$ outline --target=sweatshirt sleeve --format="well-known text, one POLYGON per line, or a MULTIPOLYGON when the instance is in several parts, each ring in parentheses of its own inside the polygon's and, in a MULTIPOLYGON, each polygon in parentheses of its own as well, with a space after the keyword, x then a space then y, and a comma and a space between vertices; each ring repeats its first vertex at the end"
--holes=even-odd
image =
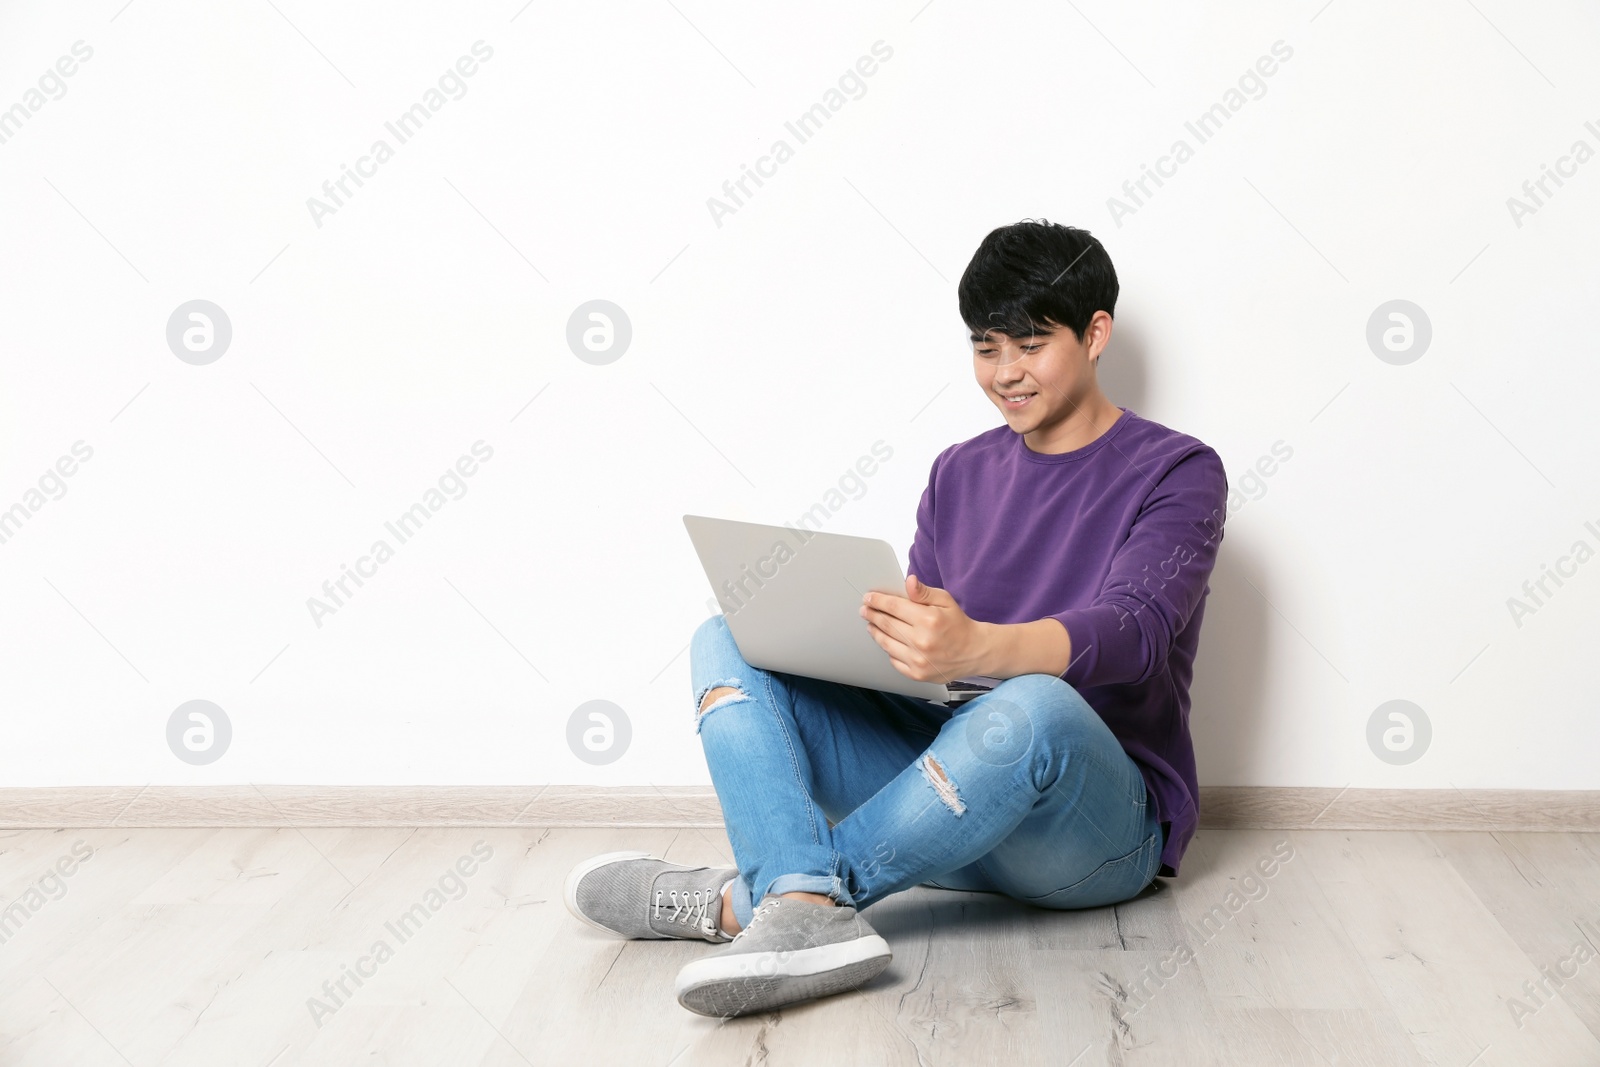
POLYGON ((1061 677, 1075 687, 1144 683, 1167 663, 1174 638, 1183 631, 1205 592, 1223 534, 1228 492, 1225 472, 1218 453, 1206 446, 1188 454, 1171 467, 1145 498, 1124 543, 1117 549, 1102 588, 1091 605, 1050 615, 1063 623, 1070 637, 1072 662, 1061 677))
POLYGON ((916 516, 916 531, 908 556, 908 574, 915 574, 923 584, 937 588, 944 588, 936 560, 934 512, 935 502, 935 485, 940 463, 944 457, 944 453, 940 453, 933 462, 927 485, 918 506, 916 516))

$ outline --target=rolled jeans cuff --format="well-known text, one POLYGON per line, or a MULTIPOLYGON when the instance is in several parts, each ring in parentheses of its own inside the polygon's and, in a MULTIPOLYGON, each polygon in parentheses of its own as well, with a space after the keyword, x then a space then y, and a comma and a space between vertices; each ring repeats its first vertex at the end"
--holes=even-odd
MULTIPOLYGON (((853 906, 853 901, 846 889, 843 879, 834 876, 806 874, 788 874, 775 879, 767 891, 768 896, 792 892, 806 892, 829 896, 839 904, 853 906)), ((751 920, 754 908, 749 887, 742 876, 735 878, 729 892, 730 901, 734 915, 741 928, 747 926, 751 920)))

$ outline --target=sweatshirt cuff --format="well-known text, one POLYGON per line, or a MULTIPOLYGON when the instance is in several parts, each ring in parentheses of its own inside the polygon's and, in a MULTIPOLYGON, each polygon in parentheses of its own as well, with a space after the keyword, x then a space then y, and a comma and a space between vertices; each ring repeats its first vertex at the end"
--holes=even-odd
POLYGON ((1094 685, 1139 681, 1144 672, 1141 634, 1137 624, 1124 617, 1127 613, 1110 604, 1067 610, 1047 617, 1057 619, 1066 629, 1071 643, 1071 662, 1061 677, 1076 688, 1094 685))

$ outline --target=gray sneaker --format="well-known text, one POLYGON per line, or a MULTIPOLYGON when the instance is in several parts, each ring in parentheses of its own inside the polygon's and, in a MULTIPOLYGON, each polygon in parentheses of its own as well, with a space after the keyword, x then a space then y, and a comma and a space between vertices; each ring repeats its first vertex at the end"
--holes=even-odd
POLYGON ((619 851, 596 855, 573 868, 565 882, 566 907, 575 917, 592 926, 632 939, 699 939, 725 943, 732 939, 720 928, 721 888, 738 874, 735 868, 689 867, 665 861, 641 851, 619 851))
POLYGON ((851 906, 825 905, 768 894, 756 910, 750 922, 726 947, 682 967, 675 982, 679 1004, 701 1015, 725 1017, 757 1012, 854 989, 877 976, 888 966, 893 955, 887 943, 851 906))

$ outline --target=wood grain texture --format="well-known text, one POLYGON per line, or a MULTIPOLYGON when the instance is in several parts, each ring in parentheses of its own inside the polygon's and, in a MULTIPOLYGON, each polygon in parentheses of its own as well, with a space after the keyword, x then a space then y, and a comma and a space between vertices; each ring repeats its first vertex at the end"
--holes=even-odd
POLYGON ((1517 833, 1432 833, 1428 837, 1536 968, 1521 978, 1532 986, 1507 990, 1507 1012, 1514 996, 1523 1030, 1536 1025, 1544 1004, 1557 997, 1593 1033, 1600 1037, 1600 835, 1517 833), (1535 1014, 1522 1015, 1522 1007, 1535 1014))
POLYGON ((1362 962, 1383 999, 1428 1063, 1600 1064, 1600 1040, 1562 1000, 1552 1001, 1532 1020, 1518 1020, 1507 1005, 1525 979, 1538 976, 1537 967, 1428 834, 1354 831, 1296 834, 1296 843, 1342 932, 1362 962))
POLYGON ((365 1063, 734 1065, 1160 1065, 1477 1064, 1600 1064, 1599 961, 1591 958, 1529 1017, 1508 1008, 1600 918, 1600 835, 1433 831, 1203 830, 1185 859, 1183 873, 1115 907, 1053 913, 988 894, 916 888, 876 903, 864 914, 894 949, 892 966, 857 992, 725 1022, 684 1012, 671 995, 677 968, 714 948, 698 941, 621 941, 572 919, 561 900, 567 870, 592 853, 635 847, 689 865, 731 865, 728 837, 717 827, 129 828, 0 830, 0 905, 26 902, 0 930, 0 1064, 13 1065, 252 1067, 365 1063), (393 951, 357 982, 349 978, 381 941, 393 951), (61 857, 87 852, 69 876, 46 883, 61 857), (426 914, 400 935, 394 925, 422 905, 426 914), (461 857, 488 852, 459 879, 461 857))
POLYGON ((654 826, 721 827, 721 806, 710 786, 321 786, 257 784, 196 787, 153 786, 26 788, 0 789, 0 828, 120 826, 125 827, 375 827, 654 826))
MULTIPOLYGON (((472 827, 721 827, 721 807, 711 786, 322 786, 261 784, 194 787, 153 786, 0 788, 0 828, 125 827, 472 827)), ((1201 788, 1202 827, 1211 828, 1600 832, 1600 791, 1526 790, 1414 790, 1220 786, 1201 788)))
POLYGON ((1284 787, 1218 787, 1201 787, 1202 826, 1217 828, 1249 828, 1391 830, 1499 830, 1600 832, 1600 790, 1394 789, 1347 789, 1284 787))

